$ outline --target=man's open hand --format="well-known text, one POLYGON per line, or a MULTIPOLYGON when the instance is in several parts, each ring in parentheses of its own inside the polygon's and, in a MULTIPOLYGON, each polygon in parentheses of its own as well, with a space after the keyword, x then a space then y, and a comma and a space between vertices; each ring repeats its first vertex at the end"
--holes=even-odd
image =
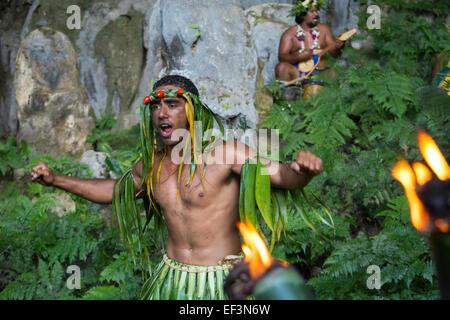
POLYGON ((31 182, 38 183, 45 186, 52 186, 55 178, 54 174, 49 168, 46 163, 42 162, 41 162, 32 168, 31 173, 31 182))
POLYGON ((345 42, 341 40, 336 40, 336 44, 335 45, 336 49, 342 49, 345 44, 345 42))
POLYGON ((308 151, 304 152, 305 151, 299 151, 295 162, 292 162, 290 166, 292 170, 299 174, 306 174, 311 176, 315 176, 321 173, 323 169, 322 164, 322 160, 318 157, 308 151))

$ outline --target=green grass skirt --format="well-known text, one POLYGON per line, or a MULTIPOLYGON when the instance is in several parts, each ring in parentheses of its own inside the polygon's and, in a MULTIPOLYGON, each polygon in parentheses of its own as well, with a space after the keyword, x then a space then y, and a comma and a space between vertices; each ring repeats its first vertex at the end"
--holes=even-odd
POLYGON ((227 299, 223 289, 224 280, 236 262, 242 260, 243 256, 232 256, 232 259, 225 258, 226 263, 218 265, 210 266, 193 265, 177 262, 169 258, 164 254, 163 258, 156 268, 154 273, 144 284, 141 293, 141 300, 223 300, 227 299))

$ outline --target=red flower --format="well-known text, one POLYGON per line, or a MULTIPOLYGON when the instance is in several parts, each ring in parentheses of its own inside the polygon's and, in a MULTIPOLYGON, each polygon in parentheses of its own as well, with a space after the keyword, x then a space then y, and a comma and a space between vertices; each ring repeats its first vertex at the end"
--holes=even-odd
POLYGON ((181 95, 185 92, 181 89, 178 89, 177 94, 177 95, 181 95))
POLYGON ((150 96, 146 96, 144 99, 144 103, 146 104, 150 102, 151 101, 151 97, 150 96))
POLYGON ((158 99, 159 98, 163 98, 165 93, 163 92, 165 91, 158 91, 157 94, 158 99))

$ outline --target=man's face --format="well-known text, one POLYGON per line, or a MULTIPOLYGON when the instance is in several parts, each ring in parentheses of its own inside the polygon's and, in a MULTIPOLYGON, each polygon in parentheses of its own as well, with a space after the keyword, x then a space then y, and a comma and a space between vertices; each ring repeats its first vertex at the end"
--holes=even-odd
MULTIPOLYGON (((185 99, 181 97, 164 97, 161 99, 157 99, 152 102, 152 115, 153 123, 164 144, 168 146, 175 146, 180 141, 172 141, 171 138, 173 131, 177 129, 188 129, 188 123, 185 108, 185 99)), ((165 85, 154 89, 157 90, 173 89, 177 90, 182 88, 172 85, 165 85)))
POLYGON ((304 20, 308 26, 312 28, 316 26, 319 23, 320 19, 319 14, 317 8, 312 8, 308 10, 304 20))

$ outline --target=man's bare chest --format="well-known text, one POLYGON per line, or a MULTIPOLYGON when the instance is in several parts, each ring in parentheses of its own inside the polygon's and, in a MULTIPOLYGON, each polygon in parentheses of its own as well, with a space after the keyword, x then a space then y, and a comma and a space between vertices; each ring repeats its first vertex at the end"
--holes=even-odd
POLYGON ((180 208, 197 208, 199 209, 207 207, 209 203, 220 197, 220 192, 224 183, 224 173, 213 167, 209 168, 205 171, 202 170, 202 175, 197 168, 192 176, 189 166, 184 166, 180 174, 177 168, 169 170, 162 169, 159 176, 159 184, 154 178, 154 191, 155 199, 163 209, 180 208))
POLYGON ((306 32, 304 37, 302 41, 298 38, 296 31, 294 30, 291 35, 292 51, 293 52, 299 51, 299 50, 303 49, 303 45, 305 49, 322 49, 326 47, 325 36, 321 34, 319 34, 316 44, 311 33, 310 32, 306 32), (318 46, 319 48, 316 47, 318 46))

